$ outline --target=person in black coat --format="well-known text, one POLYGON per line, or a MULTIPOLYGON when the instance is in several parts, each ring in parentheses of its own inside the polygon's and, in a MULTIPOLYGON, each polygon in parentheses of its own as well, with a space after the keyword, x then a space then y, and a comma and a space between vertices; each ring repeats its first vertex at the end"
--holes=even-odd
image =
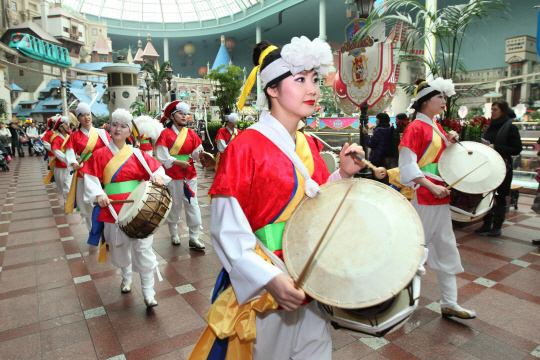
POLYGON ((20 143, 20 129, 19 125, 15 122, 14 121, 9 125, 9 130, 11 134, 12 154, 13 158, 16 155, 16 149, 19 157, 24 157, 24 152, 22 147, 22 143, 20 143))
POLYGON ((367 135, 367 129, 363 129, 364 135, 365 133, 366 145, 370 148, 369 157, 369 161, 378 167, 384 166, 384 158, 392 155, 392 145, 394 128, 390 125, 390 119, 387 113, 380 113, 375 117, 377 118, 376 122, 377 126, 373 129, 373 135, 367 135))
POLYGON ((489 236, 498 236, 502 233, 501 229, 505 219, 507 210, 507 204, 506 197, 510 195, 511 184, 513 175, 512 157, 520 154, 522 150, 522 143, 518 128, 511 123, 513 119, 509 117, 510 111, 508 103, 502 99, 492 104, 492 120, 483 135, 483 143, 493 148, 501 155, 505 162, 507 171, 506 176, 501 185, 496 189, 495 200, 495 204, 491 211, 484 217, 484 224, 479 228, 475 230, 475 233, 486 234, 489 236))

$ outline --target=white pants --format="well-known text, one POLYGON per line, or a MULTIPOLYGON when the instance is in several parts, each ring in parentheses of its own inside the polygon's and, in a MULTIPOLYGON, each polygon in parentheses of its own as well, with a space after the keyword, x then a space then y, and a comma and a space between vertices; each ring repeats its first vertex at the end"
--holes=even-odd
POLYGON ((288 359, 297 360, 330 360, 332 356, 332 343, 328 321, 319 308, 316 301, 311 302, 295 311, 290 312, 283 310, 269 311, 262 313, 257 313, 256 324, 257 335, 253 349, 253 360, 260 360, 288 359))
POLYGON ((449 204, 441 205, 419 205, 415 195, 411 204, 416 210, 422 222, 425 236, 426 247, 429 251, 427 265, 431 268, 437 271, 437 275, 441 296, 440 307, 447 307, 457 303, 457 287, 455 275, 464 271, 461 264, 460 255, 456 245, 456 241, 452 226, 451 217, 451 213, 449 204))
POLYGON ((155 298, 154 283, 154 270, 158 265, 155 253, 152 250, 153 236, 143 239, 133 239, 128 237, 122 230, 118 230, 118 238, 116 238, 116 224, 110 223, 105 223, 104 228, 104 235, 109 245, 111 259, 111 263, 122 270, 123 282, 126 285, 132 282, 132 272, 134 271, 139 273, 141 277, 141 285, 144 298, 149 300, 155 298))
MULTIPOLYGON (((197 195, 197 179, 196 178, 189 180, 185 180, 191 189, 196 194, 191 198, 191 202, 190 204, 184 194, 184 180, 171 180, 167 186, 171 192, 173 201, 171 209, 166 220, 168 223, 177 224, 180 219, 182 208, 184 205, 186 216, 186 222, 189 228, 190 239, 194 240, 198 240, 200 228, 202 224, 200 209, 198 204, 197 195)), ((171 237, 178 234, 171 234, 171 237)))
POLYGON ((72 175, 67 168, 62 168, 54 167, 54 176, 58 194, 62 194, 65 201, 69 194, 71 184, 72 180, 72 175))
POLYGON ((92 222, 91 218, 93 209, 93 203, 88 203, 84 201, 84 193, 85 191, 84 178, 77 178, 76 199, 76 204, 80 211, 80 216, 85 219, 88 231, 90 231, 92 226, 92 222))

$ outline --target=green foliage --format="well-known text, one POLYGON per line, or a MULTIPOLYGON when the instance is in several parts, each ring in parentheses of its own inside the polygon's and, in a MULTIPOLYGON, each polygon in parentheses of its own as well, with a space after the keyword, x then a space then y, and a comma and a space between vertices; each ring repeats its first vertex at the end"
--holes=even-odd
POLYGON ((240 130, 244 130, 251 126, 254 122, 252 121, 243 121, 239 120, 237 124, 237 128, 240 130))
POLYGON ((208 111, 207 114, 207 121, 211 121, 212 117, 211 113, 208 111))
POLYGON ((95 117, 93 121, 93 125, 97 128, 101 128, 103 125, 104 124, 109 123, 109 116, 107 115, 101 115, 103 116, 95 117))
POLYGON ((208 121, 207 124, 208 136, 211 140, 213 142, 219 130, 222 126, 222 122, 220 121, 208 121))
MULTIPOLYGON (((491 13, 502 12, 502 17, 506 19, 509 6, 505 0, 471 0, 465 4, 446 6, 437 11, 432 11, 424 6, 422 2, 406 0, 389 0, 371 12, 364 27, 358 36, 363 36, 380 23, 385 23, 387 29, 396 26, 399 21, 406 24, 408 29, 407 33, 398 54, 398 63, 419 61, 425 64, 430 75, 447 79, 455 79, 457 74, 467 73, 463 60, 460 56, 461 49, 464 39, 469 38, 468 30, 470 25, 484 21, 491 13), (439 50, 437 54, 432 53, 428 48, 428 53, 421 55, 411 54, 410 50, 420 47, 424 49, 424 45, 430 38, 434 38, 439 50), (379 16, 379 12, 383 11, 386 6, 383 16, 379 16)), ((447 99, 448 109, 442 117, 447 118, 452 116, 451 112, 457 109, 456 103, 460 97, 471 95, 476 86, 472 86, 447 99)), ((399 84, 410 95, 414 90, 414 85, 399 84)))
POLYGON ((135 101, 131 104, 130 108, 132 111, 132 116, 136 117, 137 116, 145 115, 146 113, 146 107, 144 103, 135 101))
POLYGON ((151 88, 161 92, 161 85, 166 78, 165 69, 172 63, 165 61, 161 66, 158 73, 154 67, 152 63, 145 63, 141 66, 141 70, 150 73, 152 77, 152 81, 150 87, 151 88))
POLYGON ((222 65, 217 68, 218 69, 212 70, 204 78, 217 81, 217 85, 215 85, 216 106, 218 106, 220 117, 221 117, 235 110, 237 100, 240 94, 240 90, 242 86, 242 81, 243 71, 240 67, 233 65, 228 66, 222 65), (220 72, 225 68, 226 72, 220 72))
POLYGON ((335 101, 332 86, 322 86, 320 89, 320 96, 319 101, 320 105, 324 108, 327 115, 339 113, 341 109, 339 107, 335 101))
POLYGON ((0 99, 0 116, 2 116, 6 115, 8 111, 8 107, 7 103, 4 99, 0 99))

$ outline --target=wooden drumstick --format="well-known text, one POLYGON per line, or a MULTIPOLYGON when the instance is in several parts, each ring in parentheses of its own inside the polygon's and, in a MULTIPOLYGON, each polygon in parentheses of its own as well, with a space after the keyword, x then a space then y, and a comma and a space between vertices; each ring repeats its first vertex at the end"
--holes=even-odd
POLYGON ((469 155, 472 155, 473 151, 469 150, 458 140, 454 138, 453 140, 460 145, 467 151, 469 155))
POLYGON ((318 242, 312 253, 307 261, 298 278, 295 282, 295 288, 298 289, 306 276, 310 266, 313 261, 315 256, 319 249, 321 244, 334 220, 345 200, 348 194, 354 185, 354 181, 349 187, 345 194, 332 218, 322 236, 318 242))
POLYGON ((91 154, 91 152, 86 153, 82 154, 81 155, 79 159, 78 164, 78 165, 82 165, 80 164, 82 163, 84 158, 89 154, 91 154))
POLYGON ((482 166, 488 162, 486 161, 480 165, 462 177, 461 178, 457 180, 453 183, 451 185, 447 186, 448 191, 449 190, 461 181, 467 176, 471 174, 473 172, 478 169, 482 166))
MULTIPOLYGON (((127 199, 125 200, 114 200, 110 201, 110 204, 119 204, 130 203, 134 203, 134 200, 131 200, 127 199)), ((98 202, 94 202, 93 205, 99 205, 99 203, 98 202)))
POLYGON ((373 170, 376 177, 380 179, 384 178, 386 175, 386 169, 383 167, 377 167, 373 165, 370 161, 365 159, 360 155, 356 153, 349 153, 348 155, 352 156, 356 158, 360 161, 365 163, 367 166, 373 170))

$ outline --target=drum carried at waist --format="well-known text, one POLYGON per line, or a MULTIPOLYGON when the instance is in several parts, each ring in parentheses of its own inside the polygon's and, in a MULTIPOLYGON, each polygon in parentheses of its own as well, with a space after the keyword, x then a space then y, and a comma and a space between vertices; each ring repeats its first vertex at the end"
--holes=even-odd
POLYGON ((462 179, 453 186, 451 191, 452 201, 450 205, 452 212, 452 219, 461 222, 468 222, 478 220, 488 213, 493 204, 493 192, 501 185, 506 175, 506 165, 499 153, 490 147, 477 142, 462 141, 463 146, 456 144, 451 145, 442 153, 438 163, 438 168, 440 175, 448 185, 462 179), (472 154, 467 153, 472 150, 472 154))
POLYGON ((331 174, 333 173, 340 168, 340 160, 339 155, 333 152, 329 151, 324 151, 320 153, 320 154, 326 165, 329 173, 331 174))
POLYGON ((301 286, 307 294, 324 305, 328 318, 339 325, 379 336, 391 330, 406 320, 417 306, 420 287, 417 271, 422 262, 425 248, 422 223, 415 210, 406 198, 382 183, 365 179, 344 179, 321 185, 322 193, 312 199, 305 197, 287 222, 283 235, 283 257, 291 277, 296 280, 303 268, 350 185, 354 184, 327 233, 301 286))
POLYGON ((147 181, 139 184, 131 193, 127 200, 134 200, 133 203, 127 203, 123 205, 118 215, 118 223, 120 228, 128 237, 136 239, 144 239, 155 233, 158 229, 166 220, 172 204, 172 197, 168 188, 164 186, 159 186, 147 181))

